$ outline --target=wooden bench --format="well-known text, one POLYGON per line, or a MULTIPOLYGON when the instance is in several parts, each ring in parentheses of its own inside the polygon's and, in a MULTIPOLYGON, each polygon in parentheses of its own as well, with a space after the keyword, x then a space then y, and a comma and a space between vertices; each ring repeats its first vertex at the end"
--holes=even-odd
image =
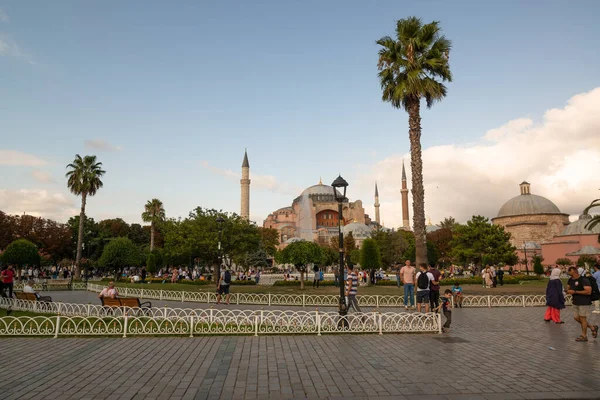
POLYGON ((52 301, 51 297, 47 296, 41 296, 38 298, 35 293, 18 292, 14 292, 15 297, 19 300, 37 301, 42 302, 52 302, 52 301))
POLYGON ((42 290, 47 291, 51 288, 64 288, 71 289, 71 280, 69 279, 47 279, 43 281, 42 282, 42 290))
POLYGON ((101 297, 102 307, 111 308, 122 308, 124 312, 127 308, 132 309, 135 315, 142 314, 147 314, 147 313, 151 307, 151 302, 145 302, 141 303, 139 298, 119 298, 101 297))

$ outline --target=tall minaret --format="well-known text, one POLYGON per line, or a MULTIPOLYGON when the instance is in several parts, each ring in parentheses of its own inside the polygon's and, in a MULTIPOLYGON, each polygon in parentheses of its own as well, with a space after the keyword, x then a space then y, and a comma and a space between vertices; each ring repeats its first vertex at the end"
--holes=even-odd
POLYGON ((248 160, 247 152, 245 149, 245 152, 242 167, 242 179, 240 180, 241 186, 241 209, 240 216, 245 219, 249 221, 249 217, 250 187, 249 170, 250 168, 248 160))
POLYGON ((404 161, 403 160, 402 169, 402 187, 401 191, 402 199, 402 206, 403 228, 406 230, 410 230, 409 213, 408 195, 407 182, 405 170, 404 161))
POLYGON ((374 205, 375 209, 375 219, 377 224, 381 226, 380 222, 380 207, 378 190, 377 183, 375 183, 375 201, 374 205))

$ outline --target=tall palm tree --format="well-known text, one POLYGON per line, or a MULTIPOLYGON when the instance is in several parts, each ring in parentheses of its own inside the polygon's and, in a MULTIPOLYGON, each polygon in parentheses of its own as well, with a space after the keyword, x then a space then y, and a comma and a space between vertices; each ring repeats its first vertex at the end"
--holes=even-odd
POLYGON ((446 86, 441 83, 452 79, 448 61, 451 42, 442 35, 438 21, 423 25, 421 18, 413 17, 397 21, 395 38, 384 36, 376 42, 381 46, 378 55, 378 75, 382 91, 382 99, 396 108, 402 108, 409 114, 409 131, 412 177, 413 215, 413 227, 415 236, 416 258, 417 264, 427 262, 426 238, 422 166, 420 102, 424 99, 428 108, 446 96, 446 86))
POLYGON ((66 174, 67 179, 68 177, 67 185, 72 193, 81 197, 81 208, 79 221, 78 238, 76 258, 75 278, 80 278, 80 265, 82 249, 83 235, 83 229, 85 222, 85 211, 86 201, 88 196, 94 196, 103 185, 103 183, 100 178, 106 173, 101 169, 102 163, 98 162, 95 155, 82 157, 77 153, 74 161, 66 166, 70 169, 66 174))
POLYGON ((154 248, 154 241, 155 225, 161 221, 165 220, 165 212, 163 204, 160 200, 155 198, 147 202, 145 206, 145 210, 142 214, 142 218, 144 222, 151 222, 151 236, 150 251, 152 252, 154 248))

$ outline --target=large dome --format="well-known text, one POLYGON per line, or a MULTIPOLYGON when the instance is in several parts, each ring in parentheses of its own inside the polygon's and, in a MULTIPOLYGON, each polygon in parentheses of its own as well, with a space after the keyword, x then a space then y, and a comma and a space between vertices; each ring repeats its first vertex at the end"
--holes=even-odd
MULTIPOLYGON (((314 185, 309 187, 302 192, 300 196, 307 195, 316 195, 323 194, 332 195, 334 194, 332 186, 321 184, 314 185)), ((339 195, 339 190, 338 193, 339 195)))
POLYGON ((373 231, 373 229, 364 224, 357 222, 353 222, 344 226, 343 226, 342 230, 345 236, 351 233, 355 239, 363 239, 370 238, 373 231))
POLYGON ((558 207, 553 202, 546 198, 538 195, 534 195, 530 193, 530 184, 524 181, 521 185, 521 195, 515 197, 507 201, 500 209, 496 218, 502 217, 537 214, 562 214, 558 207))
POLYGON ((597 225, 589 231, 585 226, 592 218, 592 215, 586 214, 580 215, 578 220, 571 223, 561 232, 559 236, 578 235, 582 235, 593 234, 597 235, 600 234, 600 224, 597 225))

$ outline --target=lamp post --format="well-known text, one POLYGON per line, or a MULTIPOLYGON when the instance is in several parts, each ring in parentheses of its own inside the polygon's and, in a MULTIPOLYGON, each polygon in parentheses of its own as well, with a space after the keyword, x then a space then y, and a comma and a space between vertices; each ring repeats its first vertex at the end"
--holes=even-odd
POLYGON ((340 289, 339 310, 340 317, 346 315, 347 311, 345 299, 344 282, 344 245, 342 227, 342 205, 346 198, 346 191, 348 184, 339 174, 332 184, 335 199, 338 203, 338 220, 339 242, 339 285, 340 289), (339 189, 344 191, 341 193, 337 191, 339 189))
POLYGON ((524 259, 525 263, 526 275, 529 275, 528 267, 527 250, 526 246, 526 242, 523 242, 524 259))
POLYGON ((223 262, 222 249, 222 239, 223 225, 225 221, 223 217, 219 216, 216 220, 219 230, 218 253, 219 251, 219 264, 217 265, 215 283, 216 281, 217 288, 219 284, 220 274, 221 273, 220 268, 223 262))

